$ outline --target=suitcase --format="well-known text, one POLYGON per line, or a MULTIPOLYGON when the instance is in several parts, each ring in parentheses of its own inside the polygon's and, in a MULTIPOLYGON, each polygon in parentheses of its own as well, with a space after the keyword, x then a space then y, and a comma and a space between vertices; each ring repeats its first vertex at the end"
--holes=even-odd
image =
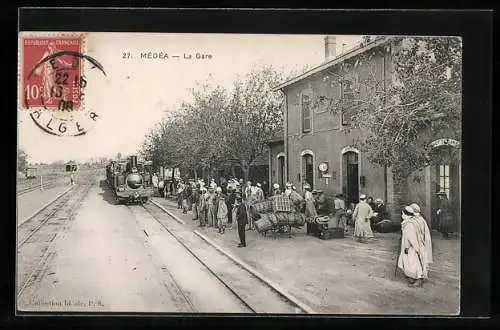
POLYGON ((310 234, 314 236, 319 237, 320 233, 325 230, 328 229, 328 224, 319 224, 315 222, 310 222, 312 223, 307 223, 307 234, 310 234))
POLYGON ((319 229, 318 236, 319 238, 325 240, 331 239, 334 238, 344 238, 344 228, 337 227, 335 228, 328 228, 320 230, 319 229))
POLYGON ((380 232, 381 233, 386 233, 397 232, 401 230, 400 224, 398 224, 389 220, 385 219, 387 220, 383 220, 376 224, 375 227, 376 231, 380 232))

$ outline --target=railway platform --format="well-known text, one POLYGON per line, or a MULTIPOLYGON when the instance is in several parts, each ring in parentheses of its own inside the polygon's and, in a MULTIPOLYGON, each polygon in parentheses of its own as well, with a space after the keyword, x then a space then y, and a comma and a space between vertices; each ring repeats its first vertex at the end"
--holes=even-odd
POLYGON ((322 240, 306 235, 305 228, 295 229, 291 238, 286 235, 282 237, 266 237, 254 231, 246 231, 247 248, 236 248, 239 241, 236 229, 228 230, 222 235, 214 228, 200 228, 197 221, 192 221, 192 213, 182 214, 182 210, 178 210, 175 202, 164 198, 152 198, 159 204, 188 227, 203 234, 216 244, 254 268, 274 282, 278 283, 294 296, 307 304, 319 313, 337 314, 354 313, 370 314, 437 315, 455 315, 459 312, 460 242, 456 239, 444 240, 437 233, 433 233, 433 248, 434 262, 431 266, 429 277, 423 288, 409 288, 400 272, 394 276, 395 265, 399 246, 399 233, 375 233, 375 238, 370 243, 357 243, 350 235, 341 239, 322 240))

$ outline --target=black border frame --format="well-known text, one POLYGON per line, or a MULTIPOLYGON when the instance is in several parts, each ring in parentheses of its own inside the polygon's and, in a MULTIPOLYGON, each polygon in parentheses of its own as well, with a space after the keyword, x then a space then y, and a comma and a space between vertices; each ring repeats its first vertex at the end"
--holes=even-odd
MULTIPOLYGON (((102 8, 84 9, 26 8, 17 10, 6 10, 4 14, 12 24, 26 31, 76 31, 210 33, 363 34, 459 35, 463 37, 463 123, 462 218, 475 220, 462 222, 462 236, 461 317, 489 316, 490 298, 491 198, 491 149, 493 12, 485 10, 478 11, 452 10, 344 10, 338 11, 322 10, 208 9, 106 9, 102 8)), ((173 317, 147 313, 145 318, 127 317, 113 317, 67 316, 59 318, 63 324, 95 326, 153 326, 220 325, 230 320, 243 321, 246 326, 258 326, 270 321, 280 321, 286 326, 304 326, 307 321, 314 320, 314 327, 337 324, 345 326, 355 324, 374 326, 386 321, 387 317, 368 318, 357 315, 298 317, 261 316, 257 317, 222 316, 206 317, 186 314, 182 317, 173 317)), ((1 317, 8 325, 27 326, 39 325, 40 321, 51 327, 61 324, 50 316, 24 317, 14 315, 15 251, 15 197, 16 182, 13 174, 11 201, 14 206, 8 229, 1 232, 7 235, 1 242, 6 246, 1 249, 11 266, 2 283, 2 311, 7 313, 1 317)), ((14 78, 17 82, 17 33, 11 35, 13 43, 8 60, 8 74, 2 76, 10 90, 9 104, 4 107, 9 116, 17 106, 17 89, 14 78)), ((471 322, 471 319, 443 318, 434 317, 418 318, 395 317, 391 323, 396 326, 411 325, 427 325, 431 322, 440 326, 471 322)), ((12 156, 17 148, 17 142, 12 144, 12 156)), ((16 164, 11 162, 13 169, 11 173, 15 173, 16 164)))

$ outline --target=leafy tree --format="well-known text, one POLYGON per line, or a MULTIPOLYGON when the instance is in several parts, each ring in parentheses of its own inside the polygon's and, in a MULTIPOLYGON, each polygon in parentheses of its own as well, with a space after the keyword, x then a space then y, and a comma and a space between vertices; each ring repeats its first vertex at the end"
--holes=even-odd
POLYGON ((333 72, 335 83, 348 83, 351 92, 343 98, 330 99, 328 103, 331 111, 337 114, 348 114, 352 122, 350 129, 360 129, 363 133, 359 147, 364 150, 371 162, 390 168, 393 174, 396 192, 400 192, 396 205, 402 204, 405 199, 404 192, 407 177, 413 172, 440 161, 428 145, 443 131, 450 132, 452 138, 461 141, 461 101, 462 67, 462 46, 460 37, 393 37, 386 43, 341 64, 337 72, 333 72), (384 80, 377 70, 374 58, 384 53, 390 53, 390 63, 393 69, 393 74, 384 80))
POLYGON ((254 69, 246 76, 244 80, 237 80, 234 85, 232 96, 227 116, 225 116, 225 125, 227 129, 229 139, 227 140, 228 152, 228 157, 239 161, 246 181, 248 176, 252 164, 255 159, 264 153, 268 141, 274 134, 282 129, 283 123, 283 109, 284 99, 282 95, 273 92, 273 88, 279 84, 284 79, 284 75, 271 66, 266 66, 259 69, 254 69))
POLYGON ((24 172, 27 166, 28 166, 28 162, 29 156, 23 149, 19 148, 17 154, 17 161, 18 171, 23 172, 24 172))
POLYGON ((212 86, 208 83, 198 84, 191 90, 192 101, 182 103, 176 111, 172 111, 155 127, 147 135, 140 152, 157 164, 168 164, 174 167, 180 167, 183 173, 193 171, 196 178, 200 168, 204 174, 214 177, 217 169, 232 164, 241 164, 246 180, 253 161, 263 154, 267 139, 281 128, 283 119, 282 109, 283 96, 272 92, 272 88, 284 79, 283 75, 271 67, 255 69, 243 79, 236 79, 232 92, 220 86, 212 86))
POLYGON ((225 162, 227 149, 228 129, 226 117, 229 100, 227 91, 220 86, 213 87, 207 84, 199 84, 196 89, 192 89, 192 94, 194 101, 190 103, 182 103, 182 109, 184 114, 183 138, 185 143, 181 144, 185 148, 181 151, 187 156, 183 163, 194 169, 198 167, 209 170, 210 175, 213 176, 214 168, 225 162))

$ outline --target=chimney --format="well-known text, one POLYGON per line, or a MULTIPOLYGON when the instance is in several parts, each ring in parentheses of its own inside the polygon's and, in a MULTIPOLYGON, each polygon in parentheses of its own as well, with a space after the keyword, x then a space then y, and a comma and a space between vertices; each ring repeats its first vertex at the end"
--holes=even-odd
POLYGON ((336 37, 334 36, 325 36, 324 40, 325 46, 325 61, 331 61, 336 55, 336 37))

